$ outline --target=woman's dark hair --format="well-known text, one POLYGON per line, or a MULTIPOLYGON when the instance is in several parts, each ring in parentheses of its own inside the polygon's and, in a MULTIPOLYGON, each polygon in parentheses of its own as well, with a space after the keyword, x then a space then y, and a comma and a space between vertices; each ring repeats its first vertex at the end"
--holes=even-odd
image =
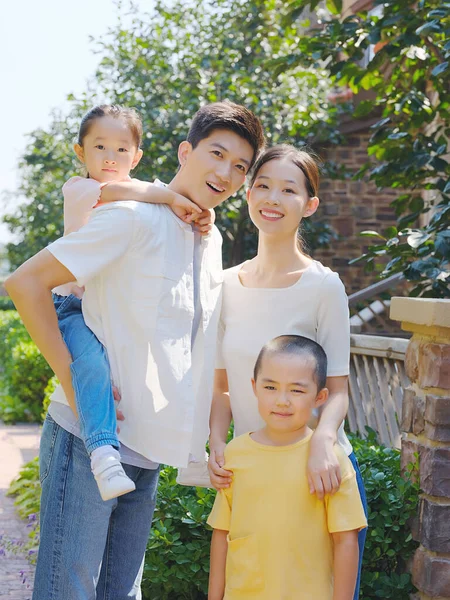
POLYGON ((283 335, 275 338, 264 345, 259 354, 255 364, 253 378, 256 381, 261 368, 263 358, 267 355, 284 354, 288 355, 309 356, 315 360, 314 379, 318 391, 322 390, 326 385, 327 371, 327 357, 323 348, 315 341, 303 336, 295 335, 283 335))
POLYGON ((132 108, 123 107, 118 105, 105 105, 97 105, 84 115, 81 122, 78 135, 78 144, 83 147, 83 141, 85 137, 89 132, 91 125, 96 119, 108 116, 125 121, 131 132, 137 148, 141 146, 143 132, 142 121, 140 116, 136 110, 132 108))
POLYGON ((250 183, 250 187, 252 187, 257 177, 258 173, 265 164, 273 160, 278 160, 286 158, 291 160, 293 164, 297 166, 304 174, 306 182, 306 187, 309 197, 313 197, 318 196, 320 179, 319 174, 318 157, 308 150, 300 150, 289 144, 280 144, 267 149, 258 159, 255 164, 252 173, 250 183))
POLYGON ((252 112, 243 106, 227 101, 208 104, 200 108, 194 116, 191 126, 188 133, 187 140, 195 148, 201 140, 208 138, 214 130, 223 129, 232 131, 247 141, 251 146, 254 152, 250 167, 252 167, 259 154, 265 145, 265 138, 262 125, 258 117, 252 112))

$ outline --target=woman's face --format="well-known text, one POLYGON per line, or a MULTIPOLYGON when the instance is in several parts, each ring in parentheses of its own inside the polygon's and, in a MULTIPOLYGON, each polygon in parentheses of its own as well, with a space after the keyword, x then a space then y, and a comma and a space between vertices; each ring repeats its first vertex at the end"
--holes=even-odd
POLYGON ((259 171, 252 187, 247 191, 247 195, 250 217, 259 230, 269 234, 286 234, 291 233, 296 234, 299 225, 303 217, 312 215, 318 207, 318 198, 310 198, 307 191, 305 175, 288 157, 282 159, 275 159, 265 163, 259 171))

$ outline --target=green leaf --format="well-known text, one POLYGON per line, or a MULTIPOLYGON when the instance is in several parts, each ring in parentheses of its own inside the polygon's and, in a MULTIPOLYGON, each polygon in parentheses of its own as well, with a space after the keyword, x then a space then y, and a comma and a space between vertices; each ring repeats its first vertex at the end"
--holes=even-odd
POLYGON ((375 237, 385 240, 387 239, 378 232, 370 230, 366 230, 359 233, 360 236, 365 237, 375 237))
POLYGON ((434 32, 441 31, 441 26, 438 20, 433 20, 431 21, 426 23, 416 29, 416 34, 418 35, 425 36, 430 34, 434 32))
POLYGON ((448 69, 449 65, 449 61, 445 61, 436 66, 431 72, 431 75, 436 77, 440 75, 448 69))

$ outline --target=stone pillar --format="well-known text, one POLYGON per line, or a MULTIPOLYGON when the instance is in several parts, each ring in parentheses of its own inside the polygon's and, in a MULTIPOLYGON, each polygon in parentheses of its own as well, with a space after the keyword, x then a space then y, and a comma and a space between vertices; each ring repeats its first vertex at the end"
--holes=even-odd
POLYGON ((414 453, 419 454, 421 497, 417 528, 414 535, 420 545, 415 554, 413 565, 413 582, 419 591, 418 598, 425 600, 431 599, 450 600, 450 300, 394 297, 392 301, 390 314, 391 318, 402 322, 402 329, 413 333, 405 357, 405 368, 411 382, 404 395, 401 427, 402 433, 402 468, 414 461, 414 453))

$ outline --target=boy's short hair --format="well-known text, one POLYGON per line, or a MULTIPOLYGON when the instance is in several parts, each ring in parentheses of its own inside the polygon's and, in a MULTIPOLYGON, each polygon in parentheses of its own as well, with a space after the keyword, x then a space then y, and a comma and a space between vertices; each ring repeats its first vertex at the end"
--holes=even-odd
POLYGON ((252 166, 265 145, 265 138, 263 128, 260 120, 253 112, 241 105, 225 100, 226 101, 208 104, 200 108, 194 116, 191 126, 188 133, 187 140, 195 148, 201 140, 207 138, 214 130, 218 129, 231 130, 244 139, 250 144, 254 152, 251 164, 252 166))
POLYGON ((295 335, 283 335, 275 338, 264 345, 259 354, 254 369, 254 380, 256 381, 260 370, 263 358, 268 354, 302 355, 312 357, 315 361, 314 378, 318 391, 322 389, 326 386, 327 370, 327 357, 323 348, 316 342, 303 336, 295 335))

